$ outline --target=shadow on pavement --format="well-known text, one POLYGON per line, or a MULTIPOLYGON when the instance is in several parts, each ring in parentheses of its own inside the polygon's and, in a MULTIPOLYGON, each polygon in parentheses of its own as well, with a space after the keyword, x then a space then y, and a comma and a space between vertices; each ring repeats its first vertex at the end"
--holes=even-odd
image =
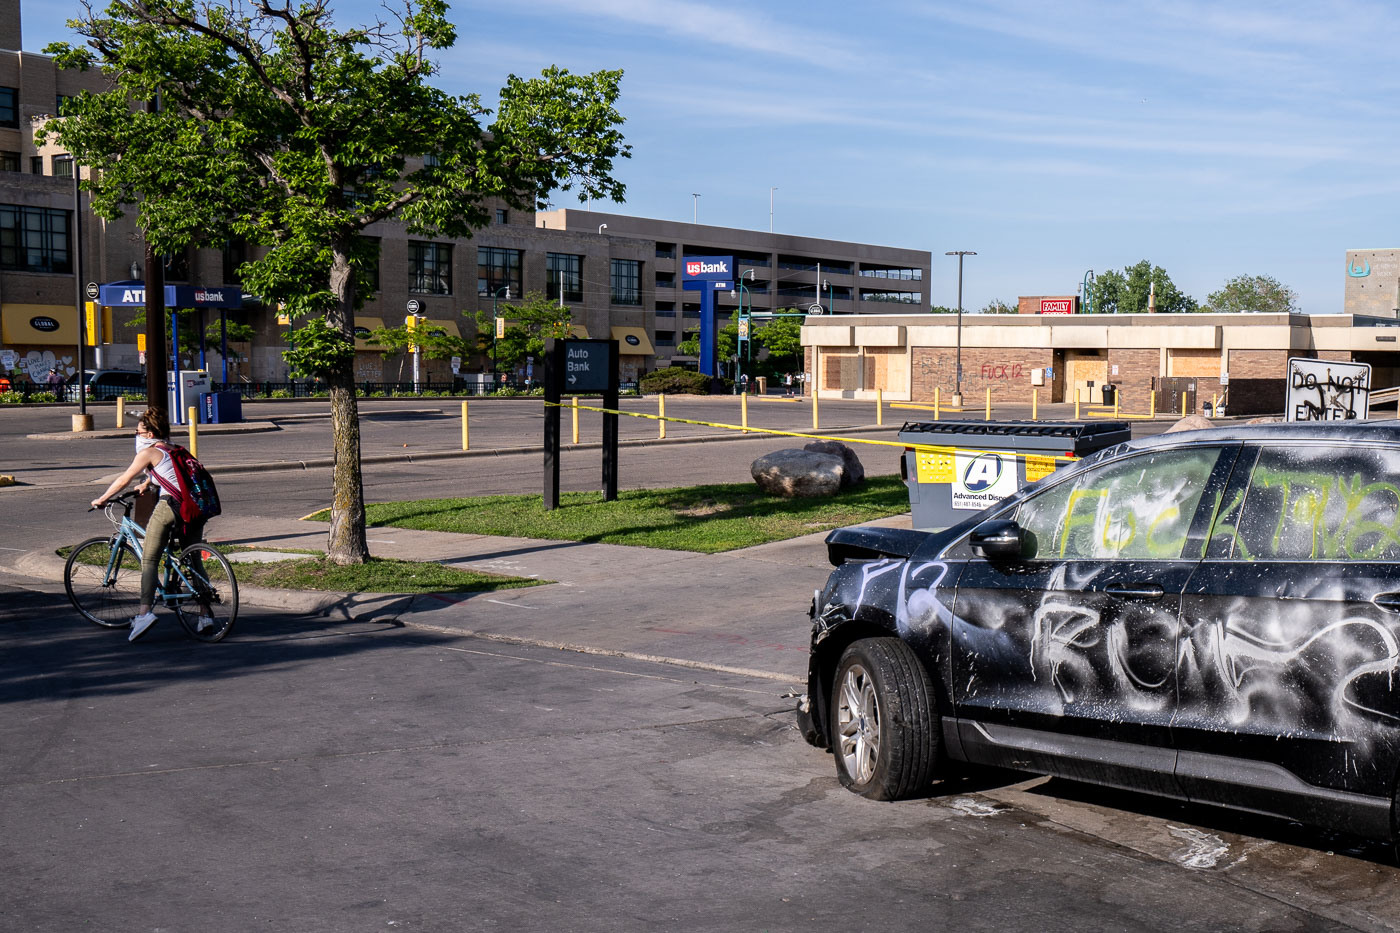
POLYGON ((241 611, 232 635, 225 641, 212 645, 193 642, 173 614, 160 609, 158 622, 138 643, 127 643, 127 629, 105 630, 86 622, 74 611, 64 594, 0 587, 0 705, 38 700, 68 700, 139 692, 159 684, 181 680, 213 682, 246 674, 251 670, 285 668, 288 672, 328 660, 399 646, 423 647, 428 644, 453 641, 451 636, 415 630, 410 639, 347 636, 376 636, 404 628, 391 613, 375 620, 341 621, 307 614, 249 609, 241 611))

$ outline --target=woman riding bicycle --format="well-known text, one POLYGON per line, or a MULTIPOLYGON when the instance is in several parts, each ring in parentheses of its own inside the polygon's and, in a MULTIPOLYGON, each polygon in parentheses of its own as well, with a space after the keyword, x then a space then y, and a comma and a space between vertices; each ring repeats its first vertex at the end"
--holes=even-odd
MULTIPOLYGON (((166 416, 157 409, 149 408, 137 419, 135 442, 136 455, 128 467, 91 506, 100 509, 143 471, 148 475, 138 488, 143 493, 153 481, 160 487, 160 495, 147 523, 141 561, 141 591, 137 614, 131 621, 129 641, 136 641, 156 620, 153 608, 160 558, 174 531, 186 546, 203 540, 204 519, 196 520, 181 527, 171 492, 181 487, 168 451, 159 446, 169 444, 169 425, 166 416)), ((201 609, 196 625, 201 632, 214 625, 206 607, 201 609)))

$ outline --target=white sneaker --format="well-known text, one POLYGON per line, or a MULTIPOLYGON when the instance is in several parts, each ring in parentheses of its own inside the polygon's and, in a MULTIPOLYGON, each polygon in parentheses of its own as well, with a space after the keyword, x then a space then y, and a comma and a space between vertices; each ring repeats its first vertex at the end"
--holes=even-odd
POLYGON ((215 624, 214 619, 206 615, 200 615, 196 621, 196 631, 202 633, 214 627, 215 624))
POLYGON ((131 620, 131 628, 128 641, 133 642, 139 638, 153 625, 156 620, 156 616, 152 610, 148 612, 138 615, 131 620))

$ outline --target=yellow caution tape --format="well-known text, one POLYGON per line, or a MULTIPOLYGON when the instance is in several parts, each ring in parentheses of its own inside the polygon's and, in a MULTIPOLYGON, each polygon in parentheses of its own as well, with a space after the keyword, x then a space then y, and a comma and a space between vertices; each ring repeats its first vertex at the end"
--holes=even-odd
MULTIPOLYGON (((1026 454, 1009 451, 960 447, 948 445, 914 444, 901 441, 891 441, 775 430, 724 423, 681 418, 579 405, 578 410, 634 417, 653 420, 730 430, 746 433, 834 441, 851 444, 861 444, 896 447, 923 453, 943 455, 947 459, 946 469, 941 461, 930 460, 928 468, 943 476, 943 470, 952 468, 953 455, 960 453, 975 455, 991 453, 1027 461, 1027 480, 1032 482, 1032 472, 1034 468, 1034 480, 1053 472, 1056 463, 1076 461, 1078 457, 1071 455, 1026 454)), ((552 403, 545 401, 545 406, 574 409, 572 404, 552 403)), ((940 479, 925 480, 921 473, 920 482, 948 482, 940 479)))

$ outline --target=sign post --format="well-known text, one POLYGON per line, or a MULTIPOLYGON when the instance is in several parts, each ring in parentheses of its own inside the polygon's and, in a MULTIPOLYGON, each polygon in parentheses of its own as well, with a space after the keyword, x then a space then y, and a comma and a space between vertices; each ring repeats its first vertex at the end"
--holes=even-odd
POLYGON ((1371 382, 1371 364, 1296 358, 1289 358, 1288 362, 1287 391, 1285 409, 1287 421, 1363 420, 1369 417, 1369 394, 1371 382))
POLYGON ((700 315, 700 342, 699 371, 703 374, 713 377, 718 375, 716 361, 716 346, 715 293, 719 290, 732 290, 734 286, 734 262, 732 256, 686 256, 683 260, 682 290, 699 291, 701 300, 700 315))
POLYGON ((602 482, 605 502, 617 499, 618 415, 614 414, 619 404, 618 341, 612 340, 565 339, 548 338, 544 358, 545 415, 544 436, 544 506, 547 511, 558 508, 561 440, 561 416, 560 405, 564 391, 574 394, 599 392, 603 397, 603 407, 608 410, 603 419, 603 451, 602 482))

